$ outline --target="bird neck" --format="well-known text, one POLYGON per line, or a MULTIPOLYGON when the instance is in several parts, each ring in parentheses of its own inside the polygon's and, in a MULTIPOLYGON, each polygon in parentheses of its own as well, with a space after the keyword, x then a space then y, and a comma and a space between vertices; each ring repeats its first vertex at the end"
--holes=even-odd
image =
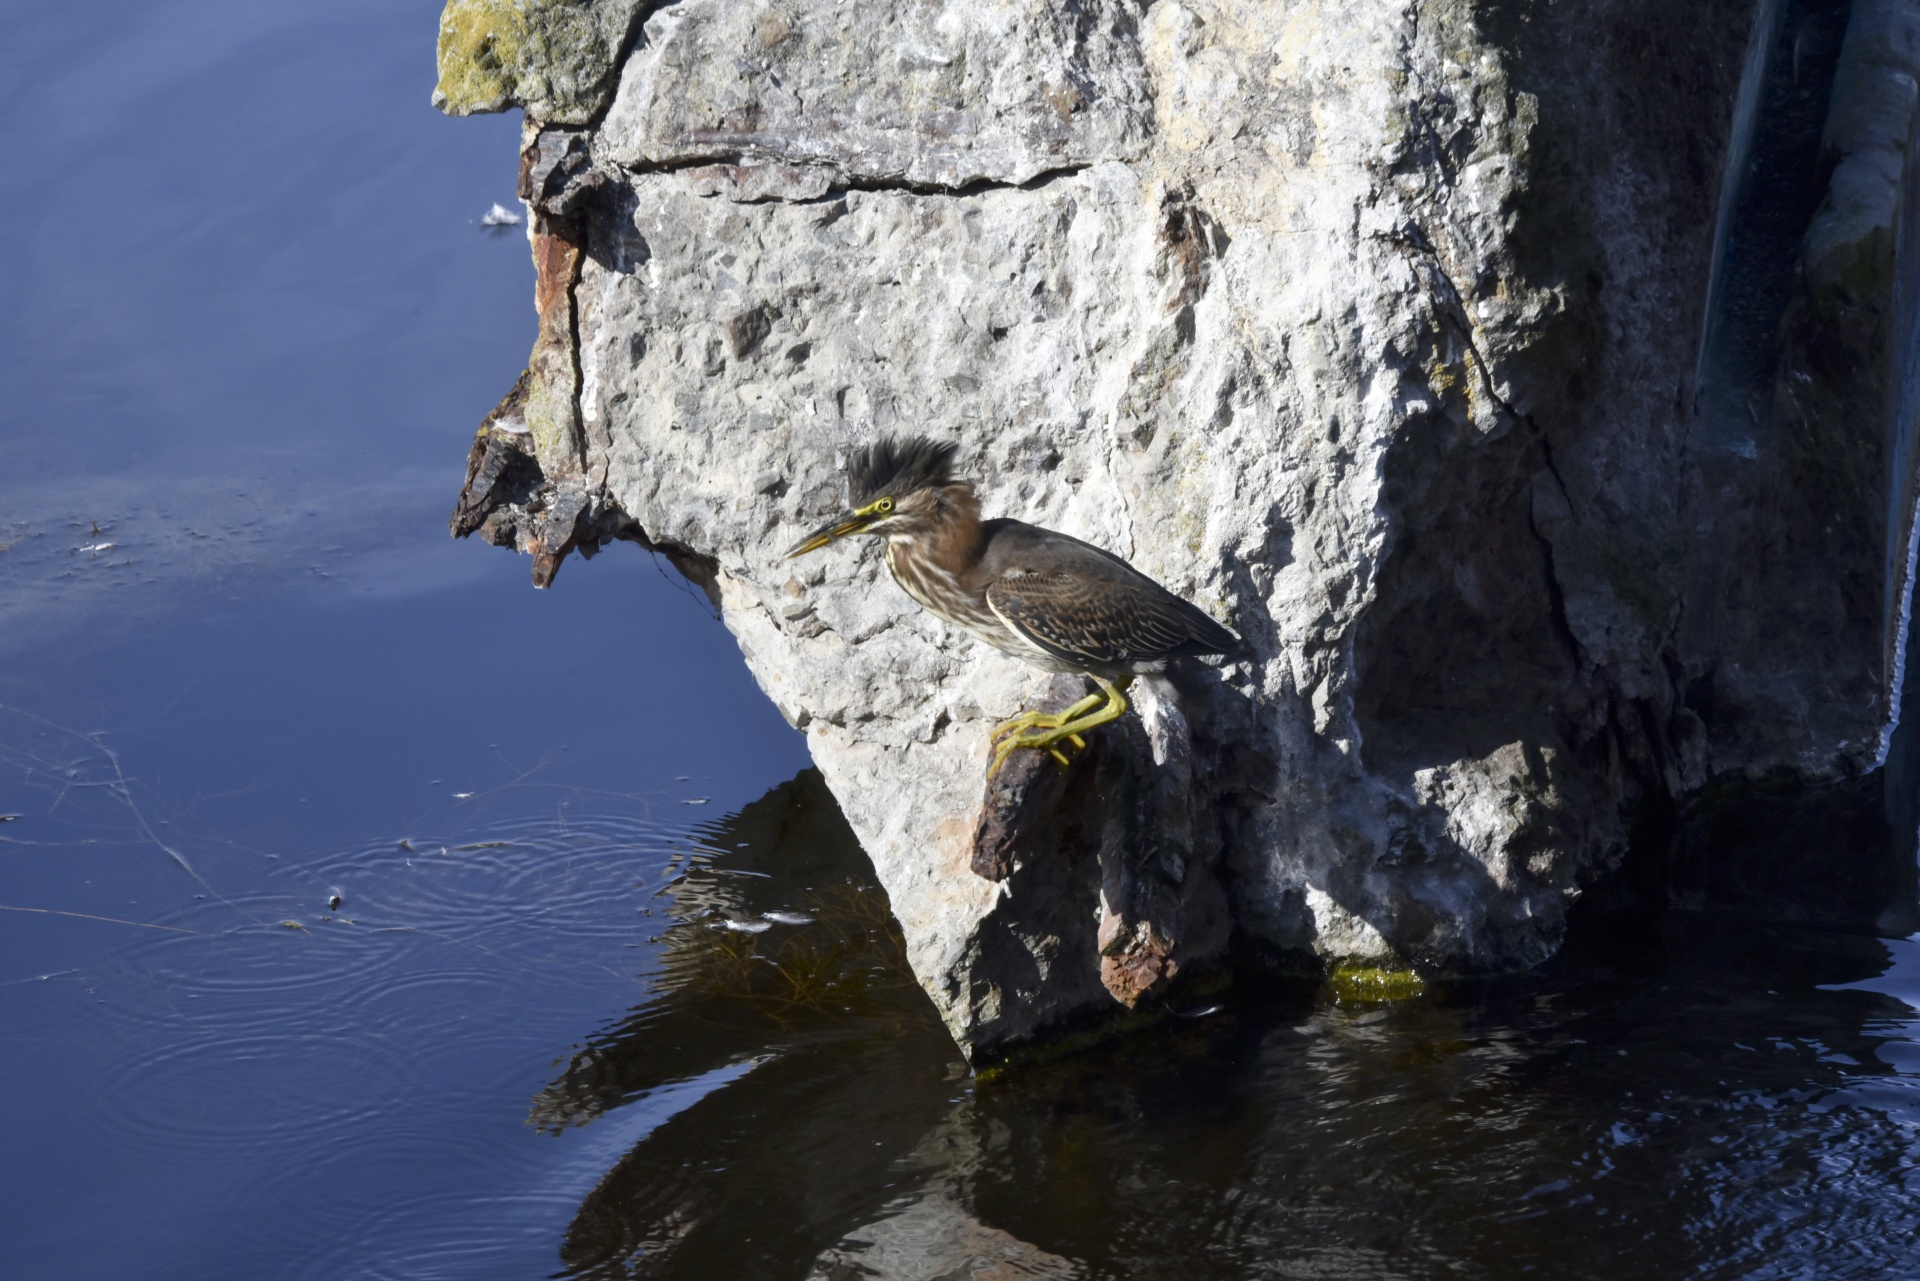
POLYGON ((929 517, 889 537, 895 555, 904 555, 958 572, 970 570, 976 566, 985 550, 980 505, 970 484, 952 481, 934 491, 937 501, 929 517))

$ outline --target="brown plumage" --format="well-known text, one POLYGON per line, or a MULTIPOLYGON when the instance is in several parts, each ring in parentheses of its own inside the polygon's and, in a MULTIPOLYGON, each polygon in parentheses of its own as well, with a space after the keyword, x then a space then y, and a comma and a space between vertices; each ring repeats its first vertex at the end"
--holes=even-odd
POLYGON ((994 758, 995 770, 1015 746, 1055 749, 1054 744, 1125 712, 1120 689, 1135 674, 1160 671, 1176 658, 1231 653, 1241 642, 1230 630, 1112 554, 1067 535, 1011 519, 982 520, 972 485, 952 474, 956 445, 917 438, 887 438, 856 452, 847 465, 852 510, 795 546, 788 555, 804 554, 854 533, 884 536, 886 563, 897 584, 922 606, 991 645, 1047 671, 1092 675, 1106 693, 1107 707, 1088 713, 1098 695, 1061 714, 1028 713, 1000 726, 995 738, 1011 735, 994 758))

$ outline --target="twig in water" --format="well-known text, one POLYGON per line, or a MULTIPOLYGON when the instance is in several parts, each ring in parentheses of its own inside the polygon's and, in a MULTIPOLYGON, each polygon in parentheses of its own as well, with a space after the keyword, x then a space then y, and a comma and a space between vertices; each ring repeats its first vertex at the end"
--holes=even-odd
POLYGON ((89 920, 201 937, 206 936, 203 932, 182 928, 92 914, 53 909, 17 906, 0 904, 0 911, 55 916, 89 920))

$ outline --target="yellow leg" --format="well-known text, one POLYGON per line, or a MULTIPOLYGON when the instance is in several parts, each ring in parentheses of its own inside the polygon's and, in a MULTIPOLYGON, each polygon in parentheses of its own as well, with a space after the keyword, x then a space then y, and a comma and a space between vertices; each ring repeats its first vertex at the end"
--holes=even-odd
POLYGON ((988 777, 995 775, 1014 751, 1023 748, 1046 750, 1060 758, 1056 743, 1072 740, 1084 747, 1080 734, 1113 721, 1125 714, 1129 705, 1120 687, 1127 681, 1115 683, 1096 676, 1103 693, 1083 700, 1067 711, 1084 713, 1069 718, 1066 713, 1056 714, 1060 719, 1058 723, 1019 729, 999 741, 988 770, 988 777), (1101 704, 1090 711, 1084 710, 1093 703, 1101 704))
POLYGON ((1045 729, 1057 728, 1090 711, 1105 700, 1104 693, 1095 693, 1059 712, 1028 711, 1001 723, 993 729, 990 742, 997 742, 1006 735, 1038 728, 1045 729))

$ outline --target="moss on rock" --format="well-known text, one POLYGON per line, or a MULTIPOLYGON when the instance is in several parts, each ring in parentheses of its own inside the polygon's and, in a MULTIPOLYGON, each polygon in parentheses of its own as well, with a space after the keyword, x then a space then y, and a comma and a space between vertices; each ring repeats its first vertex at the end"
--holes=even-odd
POLYGON ((543 123, 588 124, 606 107, 617 81, 618 61, 643 4, 641 0, 449 0, 441 19, 437 53, 439 76, 433 103, 451 116, 495 112, 519 106, 543 123))
POLYGON ((1328 976, 1327 987, 1332 999, 1341 1004, 1378 1004, 1402 1001, 1422 995, 1426 989, 1425 979, 1411 969, 1356 965, 1345 965, 1334 968, 1328 976))

